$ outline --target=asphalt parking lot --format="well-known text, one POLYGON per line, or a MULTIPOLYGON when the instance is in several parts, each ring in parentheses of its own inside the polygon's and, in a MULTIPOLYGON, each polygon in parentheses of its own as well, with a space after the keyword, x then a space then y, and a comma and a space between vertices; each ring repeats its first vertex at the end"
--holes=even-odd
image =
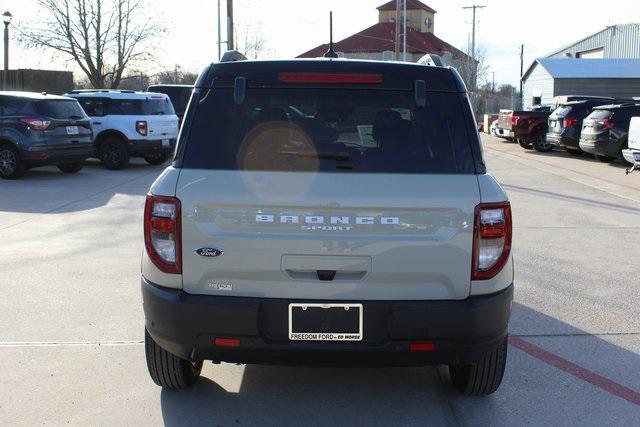
POLYGON ((20 181, 0 181, 0 423, 5 424, 57 424, 183 425, 187 423, 213 425, 363 425, 418 424, 422 425, 523 424, 637 425, 640 415, 640 298, 638 255, 640 251, 640 173, 625 177, 623 167, 575 157, 562 153, 541 154, 485 135, 485 153, 489 168, 510 195, 513 208, 516 275, 516 288, 507 371, 501 390, 489 398, 467 398, 456 395, 443 368, 302 368, 204 364, 203 377, 194 388, 183 392, 162 391, 149 380, 142 346, 143 322, 139 284, 144 194, 162 168, 135 161, 128 170, 113 173, 92 162, 76 176, 62 175, 54 168, 33 169, 20 181))

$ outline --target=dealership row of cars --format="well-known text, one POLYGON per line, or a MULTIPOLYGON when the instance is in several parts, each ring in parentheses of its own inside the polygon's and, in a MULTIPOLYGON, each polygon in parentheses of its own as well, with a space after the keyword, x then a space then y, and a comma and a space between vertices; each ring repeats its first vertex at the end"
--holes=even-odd
POLYGON ((618 160, 629 166, 640 163, 640 100, 619 100, 611 97, 577 96, 556 97, 551 106, 539 106, 529 111, 516 111, 502 110, 491 132, 497 136, 517 142, 525 149, 534 149, 540 152, 548 152, 556 148, 564 150, 573 155, 579 156, 585 153, 592 155, 602 162, 610 163, 618 160))
POLYGON ((0 92, 0 178, 9 179, 19 178, 30 168, 42 166, 55 165, 64 173, 75 173, 82 169, 85 159, 98 158, 107 169, 117 170, 125 168, 131 157, 143 157, 149 164, 158 165, 167 161, 173 151, 178 133, 180 120, 191 92, 192 86, 155 85, 149 88, 147 92, 138 92, 123 90, 77 90, 62 96, 28 92, 0 92))

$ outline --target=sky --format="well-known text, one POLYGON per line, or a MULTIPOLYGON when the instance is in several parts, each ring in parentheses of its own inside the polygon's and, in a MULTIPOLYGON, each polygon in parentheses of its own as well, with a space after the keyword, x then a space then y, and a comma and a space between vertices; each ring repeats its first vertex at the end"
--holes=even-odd
MULTIPOLYGON (((491 81, 494 72, 496 84, 507 83, 517 85, 520 71, 519 56, 520 45, 525 44, 525 69, 534 59, 616 23, 640 22, 640 0, 560 0, 476 0, 475 4, 487 6, 478 12, 477 43, 485 52, 491 81)), ((334 11, 334 39, 340 40, 377 23, 377 7, 386 0, 234 0, 236 25, 240 28, 260 28, 266 42, 265 56, 271 58, 290 58, 328 41, 328 11, 334 11)), ((167 34, 153 43, 155 62, 146 66, 153 69, 170 68, 178 65, 187 70, 198 72, 217 58, 217 0, 148 0, 148 15, 166 26, 167 34)), ((427 0, 422 1, 437 11, 435 18, 435 35, 462 50, 466 50, 471 30, 471 12, 462 7, 474 4, 473 0, 427 0)), ((54 53, 41 49, 26 48, 13 36, 10 47, 10 68, 36 68, 77 70, 73 63, 54 53)), ((20 28, 26 28, 41 17, 36 0, 0 0, 0 10, 9 10, 14 16, 12 34, 16 35, 20 28)), ((226 0, 222 0, 223 16, 226 9, 226 0)), ((223 38, 226 31, 223 18, 223 38)))

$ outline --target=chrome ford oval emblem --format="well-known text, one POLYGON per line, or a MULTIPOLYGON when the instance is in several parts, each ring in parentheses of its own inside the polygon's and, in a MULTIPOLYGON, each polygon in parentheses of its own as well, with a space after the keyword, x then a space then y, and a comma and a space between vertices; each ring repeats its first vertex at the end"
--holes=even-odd
POLYGON ((215 248, 207 247, 203 247, 205 248, 200 248, 196 250, 194 252, 200 256, 207 257, 218 257, 223 255, 223 251, 219 249, 215 248))

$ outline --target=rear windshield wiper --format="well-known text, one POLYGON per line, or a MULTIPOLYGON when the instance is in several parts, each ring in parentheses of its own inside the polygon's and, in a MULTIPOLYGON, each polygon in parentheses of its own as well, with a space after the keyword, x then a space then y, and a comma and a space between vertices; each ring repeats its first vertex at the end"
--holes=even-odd
POLYGON ((76 120, 83 119, 84 117, 77 115, 71 115, 67 118, 74 120, 76 120))

